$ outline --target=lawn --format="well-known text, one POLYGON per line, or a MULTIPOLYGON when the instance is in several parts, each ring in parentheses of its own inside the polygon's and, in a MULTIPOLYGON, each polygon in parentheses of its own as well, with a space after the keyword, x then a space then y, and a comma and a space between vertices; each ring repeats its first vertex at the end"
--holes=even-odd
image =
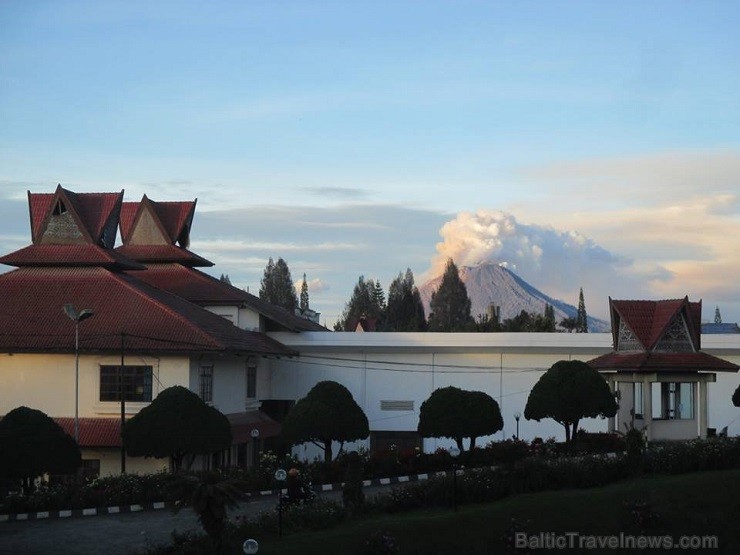
POLYGON ((512 518, 516 519, 518 531, 525 531, 529 534, 577 532, 583 535, 617 535, 621 533, 679 537, 683 535, 717 535, 720 547, 714 553, 740 553, 740 469, 686 474, 675 476, 654 476, 626 481, 600 488, 556 491, 514 496, 492 503, 461 506, 456 514, 451 510, 429 510, 370 517, 351 521, 333 529, 287 535, 281 539, 267 538, 260 542, 259 554, 320 554, 350 553, 362 555, 366 539, 382 530, 395 538, 402 554, 467 553, 500 553, 506 549, 506 537, 512 518))

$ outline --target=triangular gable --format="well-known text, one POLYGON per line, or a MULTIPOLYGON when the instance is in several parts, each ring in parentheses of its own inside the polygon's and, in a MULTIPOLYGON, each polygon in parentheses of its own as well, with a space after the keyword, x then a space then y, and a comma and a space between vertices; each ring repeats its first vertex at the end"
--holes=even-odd
POLYGON ((663 331, 660 337, 653 347, 653 351, 660 352, 680 352, 685 353, 694 351, 693 339, 690 334, 687 322, 682 311, 678 311, 670 322, 663 331))
POLYGON ((168 245, 173 243, 167 231, 162 224, 152 202, 145 194, 138 206, 136 215, 131 228, 124 245, 168 245))
POLYGON ((28 193, 31 216, 32 238, 34 244, 93 244, 113 249, 123 195, 123 190, 119 193, 93 193, 79 194, 66 190, 59 185, 51 196, 28 193))
POLYGON ((140 203, 124 203, 121 220, 121 234, 124 245, 172 245, 176 243, 185 248, 189 245, 189 236, 197 200, 189 202, 154 202, 145 195, 140 203))

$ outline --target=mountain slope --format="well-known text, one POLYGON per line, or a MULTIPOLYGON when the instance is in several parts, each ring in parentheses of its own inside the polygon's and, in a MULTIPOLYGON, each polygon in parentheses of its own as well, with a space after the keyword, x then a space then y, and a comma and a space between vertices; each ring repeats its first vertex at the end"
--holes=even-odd
MULTIPOLYGON (((460 277, 465 284, 472 304, 472 313, 475 318, 480 314, 486 314, 489 306, 493 304, 500 307, 500 321, 516 316, 523 310, 532 313, 543 314, 546 303, 553 306, 557 323, 565 317, 576 317, 577 307, 548 296, 529 284, 509 270, 497 264, 488 262, 471 267, 463 267, 460 271, 460 277)), ((437 290, 441 281, 441 276, 422 285, 419 289, 427 316, 432 293, 437 290)), ((589 332, 609 332, 610 324, 603 320, 589 316, 588 321, 589 332)))

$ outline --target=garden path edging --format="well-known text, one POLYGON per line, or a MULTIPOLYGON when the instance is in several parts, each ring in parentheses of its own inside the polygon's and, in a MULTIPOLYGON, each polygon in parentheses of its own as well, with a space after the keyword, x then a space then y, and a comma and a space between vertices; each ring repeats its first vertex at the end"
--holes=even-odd
MULTIPOLYGON (((160 510, 174 507, 178 502, 154 502, 150 503, 93 508, 43 511, 23 513, 0 514, 0 523, 52 519, 57 519, 94 516, 101 516, 160 510)), ((452 471, 438 471, 409 475, 363 480, 363 487, 369 487, 385 485, 396 485, 421 481, 434 477, 441 477, 450 475, 452 471)), ((323 492, 337 491, 342 489, 344 482, 339 483, 319 484, 312 486, 313 491, 318 493, 323 492)), ((254 499, 262 497, 276 496, 278 492, 287 493, 287 489, 264 490, 257 492, 246 493, 247 498, 254 499)), ((463 474, 465 469, 461 468, 457 470, 458 475, 463 474)))

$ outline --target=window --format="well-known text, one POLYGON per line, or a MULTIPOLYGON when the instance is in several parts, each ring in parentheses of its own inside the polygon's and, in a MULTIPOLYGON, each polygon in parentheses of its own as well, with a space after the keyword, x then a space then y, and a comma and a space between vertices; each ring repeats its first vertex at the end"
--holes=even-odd
MULTIPOLYGON (((127 401, 138 402, 150 402, 152 399, 152 366, 124 366, 123 379, 123 383, 124 399, 127 401)), ((121 389, 119 372, 120 366, 100 366, 100 401, 121 401, 120 392, 121 389)))
POLYGON ((257 364, 255 360, 251 359, 247 361, 246 372, 246 399, 252 399, 256 398, 257 364))
POLYGON ((640 381, 633 384, 633 404, 634 414, 635 418, 639 419, 643 418, 644 405, 643 400, 643 385, 640 381))
POLYGON ((690 382, 672 383, 674 382, 664 382, 662 383, 653 383, 651 392, 653 405, 652 416, 655 419, 694 419, 694 384, 690 382))
POLYGON ((414 400, 380 400, 380 409, 383 411, 414 411, 414 400))
POLYGON ((212 403, 213 399, 213 365, 209 366, 201 366, 200 369, 199 379, 200 391, 200 396, 203 401, 207 403, 212 403))

